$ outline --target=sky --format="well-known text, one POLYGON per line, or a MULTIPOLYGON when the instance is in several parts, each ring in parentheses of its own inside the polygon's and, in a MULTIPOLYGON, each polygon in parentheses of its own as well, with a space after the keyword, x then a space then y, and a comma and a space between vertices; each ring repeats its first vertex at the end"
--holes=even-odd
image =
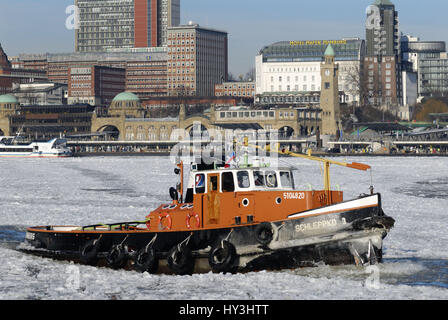
MULTIPOLYGON (((229 72, 236 76, 244 74, 254 67, 255 57, 263 47, 278 41, 303 40, 326 40, 341 39, 345 37, 356 37, 365 38, 366 8, 374 1, 372 0, 254 0, 181 0, 181 23, 185 24, 192 21, 202 26, 229 32, 229 72)), ((75 2, 72 0, 0 0, 0 43, 9 57, 22 53, 57 53, 74 51, 74 31, 66 29, 66 8, 75 2)), ((448 41, 448 20, 445 15, 448 10, 448 0, 392 0, 399 14, 400 30, 404 33, 419 37, 421 40, 448 41)))

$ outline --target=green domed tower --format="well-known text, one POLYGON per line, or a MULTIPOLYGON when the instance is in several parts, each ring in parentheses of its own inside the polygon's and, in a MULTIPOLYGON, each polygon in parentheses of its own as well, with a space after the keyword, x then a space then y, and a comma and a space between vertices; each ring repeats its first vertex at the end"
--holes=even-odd
POLYGON ((10 94, 6 94, 4 95, 0 95, 0 135, 7 135, 5 136, 11 135, 10 124, 11 124, 10 117, 18 112, 20 106, 19 102, 16 97, 10 94))
POLYGON ((144 113, 141 102, 138 96, 131 92, 122 92, 113 99, 111 104, 109 108, 109 115, 117 115, 130 117, 139 118, 143 117, 144 113))
POLYGON ((10 94, 6 94, 4 95, 0 95, 0 113, 1 115, 6 116, 11 115, 16 113, 20 105, 18 99, 14 96, 10 94))

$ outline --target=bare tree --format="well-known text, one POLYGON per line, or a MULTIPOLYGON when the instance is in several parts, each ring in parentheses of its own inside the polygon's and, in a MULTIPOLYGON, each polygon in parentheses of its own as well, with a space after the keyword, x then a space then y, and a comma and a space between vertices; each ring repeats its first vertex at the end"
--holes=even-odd
POLYGON ((232 81, 236 81, 236 80, 235 76, 231 73, 229 72, 228 74, 227 81, 231 82, 232 81))
POLYGON ((254 81, 256 76, 256 70, 253 66, 252 68, 250 68, 248 72, 246 74, 244 78, 244 81, 251 82, 249 81, 254 81))
POLYGON ((368 105, 371 100, 372 96, 372 92, 369 93, 367 80, 360 65, 356 64, 358 65, 353 65, 348 67, 343 71, 341 73, 341 79, 345 82, 346 86, 346 93, 354 97, 358 97, 359 101, 358 100, 358 105, 368 105))

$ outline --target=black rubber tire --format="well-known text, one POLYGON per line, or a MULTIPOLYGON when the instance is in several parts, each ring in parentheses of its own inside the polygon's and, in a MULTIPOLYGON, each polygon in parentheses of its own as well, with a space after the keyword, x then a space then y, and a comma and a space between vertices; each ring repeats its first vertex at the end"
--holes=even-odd
POLYGON ((353 222, 353 228, 356 230, 366 230, 374 228, 385 228, 389 229, 393 227, 395 222, 396 221, 392 218, 388 216, 374 216, 376 217, 371 217, 361 220, 357 220, 353 222))
POLYGON ((126 250, 124 246, 120 245, 114 245, 109 251, 106 256, 106 261, 108 266, 115 269, 123 268, 126 266, 127 262, 128 259, 126 250))
POLYGON ((237 256, 236 249, 234 245, 228 241, 222 241, 219 245, 215 247, 210 251, 209 258, 209 264, 213 272, 217 272, 218 273, 222 272, 224 273, 232 271, 235 260, 237 256))
POLYGON ((195 262, 190 249, 186 246, 180 246, 176 245, 172 248, 171 248, 168 254, 167 259, 168 264, 171 270, 178 275, 190 275, 193 273, 194 267, 195 262))
POLYGON ((98 239, 92 239, 88 241, 80 248, 80 262, 87 265, 91 265, 93 266, 97 265, 98 261, 98 255, 100 240, 98 239))
POLYGON ((140 249, 134 257, 134 269, 141 273, 145 272, 152 273, 157 273, 158 269, 159 262, 154 249, 152 248, 148 248, 150 249, 142 248, 144 249, 140 249))
POLYGON ((263 222, 256 226, 254 232, 256 241, 265 246, 269 244, 273 239, 273 231, 271 223, 265 222, 263 222))

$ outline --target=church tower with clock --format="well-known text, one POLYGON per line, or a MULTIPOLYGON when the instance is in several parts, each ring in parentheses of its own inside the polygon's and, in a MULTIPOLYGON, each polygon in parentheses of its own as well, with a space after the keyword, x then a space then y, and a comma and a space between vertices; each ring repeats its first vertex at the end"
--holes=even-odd
POLYGON ((335 135, 339 138, 341 127, 341 116, 339 100, 339 94, 338 77, 339 73, 338 66, 335 62, 335 53, 333 47, 329 44, 324 54, 324 61, 321 65, 321 77, 322 81, 321 86, 320 103, 322 124, 321 133, 323 135, 335 135))

